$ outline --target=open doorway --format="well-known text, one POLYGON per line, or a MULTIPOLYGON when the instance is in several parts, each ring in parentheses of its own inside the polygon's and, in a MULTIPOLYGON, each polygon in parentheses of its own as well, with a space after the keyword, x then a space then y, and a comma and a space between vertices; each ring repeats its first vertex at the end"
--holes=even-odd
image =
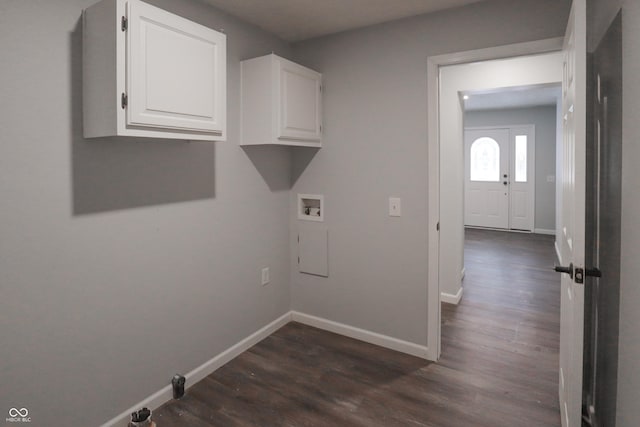
POLYGON ((555 262, 556 170, 556 154, 562 135, 557 126, 561 89, 559 83, 540 85, 464 92, 462 97, 464 138, 463 145, 463 188, 464 250, 461 288, 465 295, 458 301, 450 301, 447 294, 442 297, 442 360, 446 361, 467 352, 474 355, 457 362, 457 369, 470 372, 484 369, 491 371, 491 381, 502 385, 514 399, 509 403, 515 405, 527 395, 536 395, 536 409, 530 409, 530 417, 542 425, 558 425, 560 410, 557 397, 560 324, 560 279, 552 269, 555 262), (476 212, 484 213, 492 223, 481 223, 484 218, 472 217, 476 212), (504 213, 496 214, 501 207, 504 213))
POLYGON ((500 385, 514 399, 509 403, 516 406, 528 396, 536 396, 536 409, 522 407, 540 425, 557 425, 560 418, 560 408, 557 396, 560 325, 560 279, 552 269, 555 262, 556 170, 556 156, 558 140, 561 136, 557 124, 561 90, 559 82, 539 85, 463 92, 461 99, 464 135, 462 143, 463 189, 463 251, 460 298, 454 299, 448 294, 442 295, 442 362, 449 363, 453 358, 459 371, 471 373, 484 370, 490 373, 486 379, 500 385))
MULTIPOLYGON (((534 87, 556 85, 562 80, 563 57, 561 51, 541 54, 527 55, 495 60, 475 61, 439 68, 439 81, 440 93, 438 117, 439 125, 439 140, 437 156, 438 161, 434 168, 439 171, 435 179, 439 184, 439 196, 430 207, 439 223, 439 241, 433 242, 437 248, 429 247, 437 253, 433 256, 438 261, 436 265, 429 264, 429 272, 438 272, 435 280, 439 285, 439 292, 432 296, 436 298, 455 303, 462 298, 463 292, 462 280, 464 273, 464 207, 465 203, 464 184, 465 171, 464 152, 464 95, 482 91, 491 92, 511 90, 515 93, 522 86, 534 87)), ((496 191, 503 191, 505 170, 500 170, 496 191)), ((534 189, 530 189, 529 195, 533 196, 534 189)), ((508 202, 502 204, 509 210, 508 202)), ((516 131, 517 136, 523 134, 516 131)), ((439 310, 439 306, 432 309, 439 310)))
MULTIPOLYGON (((464 200, 464 139, 465 95, 509 90, 525 87, 538 87, 556 85, 562 81, 562 65, 561 40, 550 40, 513 48, 511 55, 500 51, 499 59, 492 59, 485 51, 464 61, 458 54, 456 65, 432 67, 438 77, 439 95, 437 113, 429 118, 438 122, 435 150, 430 151, 431 160, 436 159, 434 180, 438 183, 437 201, 430 199, 430 209, 438 209, 430 219, 437 218, 435 225, 440 231, 436 245, 435 266, 429 265, 429 274, 436 273, 437 293, 429 286, 429 326, 438 328, 436 340, 430 330, 429 349, 435 348, 439 357, 443 345, 447 349, 440 362, 456 364, 457 369, 470 374, 481 371, 492 372, 485 380, 502 382, 504 392, 511 393, 521 385, 522 398, 531 391, 540 397, 542 413, 531 414, 535 419, 546 418, 550 425, 557 425, 560 413, 555 392, 558 388, 557 351, 544 342, 558 344, 559 302, 558 279, 551 269, 554 259, 553 236, 543 235, 535 247, 524 249, 516 233, 498 233, 490 236, 476 236, 467 248, 467 255, 479 268, 465 279, 484 283, 500 276, 500 286, 477 286, 468 297, 475 303, 440 308, 440 301, 456 304, 462 300, 465 257, 464 200), (547 281, 546 291, 532 295, 532 280, 547 281), (544 317, 548 309, 555 313, 547 318, 549 334, 536 328, 543 324, 536 316, 544 317), (528 250, 537 264, 527 265, 517 258, 528 250), (491 266, 486 261, 487 247, 499 249, 491 266), (528 378, 535 377, 540 366, 541 378, 534 384, 525 384, 528 378), (517 278, 525 278, 517 287, 510 283, 517 278), (437 313, 436 323, 430 322, 437 313), (451 315, 458 316, 453 323, 451 315), (442 320, 449 323, 443 328, 442 320), (541 341, 529 339, 537 336, 541 341), (534 306, 540 309, 536 314, 534 306), (446 333, 440 334, 442 327, 446 333)), ((540 173, 541 178, 555 174, 555 165, 551 164, 551 172, 540 173)), ((504 172, 500 171, 498 179, 503 186, 504 172)), ((533 172, 535 165, 530 163, 528 172, 533 172)), ((552 221, 549 232, 554 233, 552 221)), ((557 132, 552 132, 554 143, 557 132)), ((518 125, 529 125, 521 121, 518 125)), ((526 138, 534 136, 532 131, 526 138)))
POLYGON ((556 250, 562 265, 555 267, 555 271, 561 273, 559 364, 558 396, 563 426, 578 426, 581 419, 581 401, 583 356, 584 278, 591 270, 585 263, 585 210, 587 101, 586 103, 586 1, 574 0, 564 38, 492 48, 428 58, 428 86, 431 97, 428 107, 429 135, 429 184, 428 339, 429 355, 437 361, 441 351, 441 292, 451 288, 459 299, 461 295, 464 252, 463 195, 461 142, 463 134, 461 92, 499 87, 562 82, 562 155, 560 160, 562 176, 561 210, 556 235, 556 250), (467 66, 467 75, 456 72, 446 76, 445 70, 455 67, 467 66), (547 66, 538 67, 528 60, 535 62, 534 57, 550 59, 547 66), (559 54, 555 57, 547 52, 555 52, 559 54))
POLYGON ((492 228, 555 235, 556 189, 556 154, 561 136, 559 118, 561 91, 560 84, 550 84, 463 93, 464 119, 464 227, 492 228))

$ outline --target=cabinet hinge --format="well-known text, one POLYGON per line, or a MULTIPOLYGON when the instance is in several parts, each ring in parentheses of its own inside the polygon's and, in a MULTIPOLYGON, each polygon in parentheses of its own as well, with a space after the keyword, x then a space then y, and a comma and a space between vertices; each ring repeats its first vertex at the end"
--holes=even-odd
POLYGON ((128 20, 126 16, 122 16, 121 21, 121 29, 123 32, 127 30, 128 28, 128 20))
POLYGON ((127 94, 123 92, 121 96, 121 106, 124 110, 127 107, 128 103, 128 98, 127 94))

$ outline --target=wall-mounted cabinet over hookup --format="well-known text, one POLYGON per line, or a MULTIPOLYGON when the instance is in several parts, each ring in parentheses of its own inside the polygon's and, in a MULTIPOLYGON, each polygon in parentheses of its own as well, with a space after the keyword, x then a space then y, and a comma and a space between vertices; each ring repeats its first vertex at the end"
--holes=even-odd
POLYGON ((298 219, 303 220, 316 221, 323 222, 324 208, 323 195, 298 194, 298 201, 297 205, 298 213, 298 219))

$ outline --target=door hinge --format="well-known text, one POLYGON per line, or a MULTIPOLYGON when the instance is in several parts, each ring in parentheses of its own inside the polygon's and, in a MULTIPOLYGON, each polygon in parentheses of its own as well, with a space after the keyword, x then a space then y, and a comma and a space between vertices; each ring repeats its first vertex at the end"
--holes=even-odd
POLYGON ((298 244, 300 241, 300 237, 298 234, 297 238, 298 244))
POLYGON ((575 282, 579 284, 583 284, 584 282, 584 269, 582 268, 575 268, 574 273, 574 278, 575 282))
POLYGON ((440 231, 440 222, 438 222, 436 226, 436 230, 439 231, 440 231))
POLYGON ((124 31, 122 32, 127 31, 128 27, 128 20, 126 16, 122 16, 121 21, 121 30, 124 31))
POLYGON ((298 264, 300 264, 300 257, 298 257, 298 264))
POLYGON ((126 93, 124 91, 121 96, 121 106, 124 110, 128 105, 128 97, 126 93))

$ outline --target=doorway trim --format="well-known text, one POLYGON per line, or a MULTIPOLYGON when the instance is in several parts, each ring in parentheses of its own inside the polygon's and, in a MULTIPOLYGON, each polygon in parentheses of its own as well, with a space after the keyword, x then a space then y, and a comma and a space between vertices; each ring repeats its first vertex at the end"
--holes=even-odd
POLYGON ((439 82, 439 73, 440 67, 474 62, 509 58, 521 56, 548 53, 562 50, 563 38, 559 37, 530 42, 512 44, 494 47, 448 54, 427 57, 427 94, 428 158, 428 241, 428 272, 427 295, 428 299, 427 332, 428 359, 435 361, 439 359, 441 351, 441 312, 440 307, 441 301, 439 277, 440 237, 439 229, 440 213, 440 147, 439 110, 440 105, 439 82))

